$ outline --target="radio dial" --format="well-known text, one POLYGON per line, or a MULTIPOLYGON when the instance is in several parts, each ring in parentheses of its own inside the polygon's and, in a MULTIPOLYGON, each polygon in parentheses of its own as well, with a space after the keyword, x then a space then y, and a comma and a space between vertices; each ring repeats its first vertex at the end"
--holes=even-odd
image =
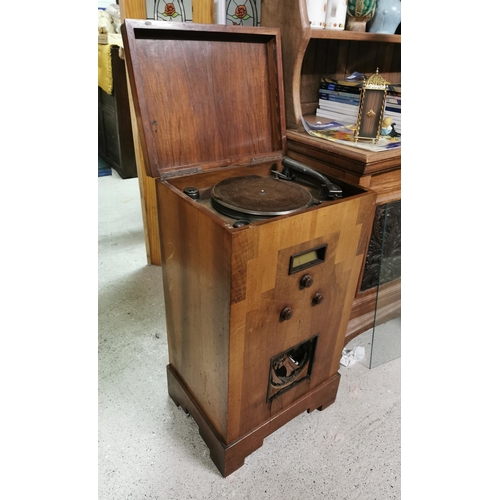
POLYGON ((313 282, 313 279, 311 275, 307 274, 303 276, 302 277, 300 281, 300 286, 303 287, 307 288, 312 286, 313 282))

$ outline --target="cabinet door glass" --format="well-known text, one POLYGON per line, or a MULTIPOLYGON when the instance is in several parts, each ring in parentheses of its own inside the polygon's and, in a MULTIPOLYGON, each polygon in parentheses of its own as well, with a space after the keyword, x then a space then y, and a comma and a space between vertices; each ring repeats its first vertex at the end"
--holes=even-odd
POLYGON ((382 216, 382 240, 374 324, 372 332, 369 367, 373 368, 401 356, 401 201, 385 204, 382 216))

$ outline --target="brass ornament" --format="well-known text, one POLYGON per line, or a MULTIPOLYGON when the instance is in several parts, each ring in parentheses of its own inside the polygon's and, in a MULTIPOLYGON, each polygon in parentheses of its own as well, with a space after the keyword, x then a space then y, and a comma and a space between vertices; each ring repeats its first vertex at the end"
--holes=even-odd
POLYGON ((354 140, 369 140, 375 143, 379 140, 382 123, 384 116, 385 104, 388 87, 388 82, 379 73, 378 67, 376 73, 363 82, 360 94, 360 103, 358 113, 358 117, 354 134, 354 140), (365 108, 370 110, 365 112, 365 108))

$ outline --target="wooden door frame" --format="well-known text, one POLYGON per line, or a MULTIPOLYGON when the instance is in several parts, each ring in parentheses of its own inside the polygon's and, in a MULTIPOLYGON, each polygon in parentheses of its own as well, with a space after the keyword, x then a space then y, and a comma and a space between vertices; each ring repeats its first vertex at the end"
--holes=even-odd
MULTIPOLYGON (((151 265, 161 265, 161 257, 155 180, 146 175, 142 147, 139 138, 137 126, 137 122, 129 85, 127 85, 129 92, 129 98, 131 114, 132 128, 141 200, 141 204, 147 260, 147 263, 151 265)), ((192 0, 193 16, 192 15, 193 22, 210 24, 214 24, 214 4, 213 0, 192 0)), ((122 23, 126 18, 137 19, 146 19, 146 4, 145 0, 120 0, 120 14, 122 23)))

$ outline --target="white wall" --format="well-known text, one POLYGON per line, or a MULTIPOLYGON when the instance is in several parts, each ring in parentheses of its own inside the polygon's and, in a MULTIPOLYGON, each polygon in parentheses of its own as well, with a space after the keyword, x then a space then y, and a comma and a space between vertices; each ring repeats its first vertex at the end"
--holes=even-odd
POLYGON ((98 0, 98 8, 106 8, 111 4, 117 3, 109 0, 108 0, 98 0))

